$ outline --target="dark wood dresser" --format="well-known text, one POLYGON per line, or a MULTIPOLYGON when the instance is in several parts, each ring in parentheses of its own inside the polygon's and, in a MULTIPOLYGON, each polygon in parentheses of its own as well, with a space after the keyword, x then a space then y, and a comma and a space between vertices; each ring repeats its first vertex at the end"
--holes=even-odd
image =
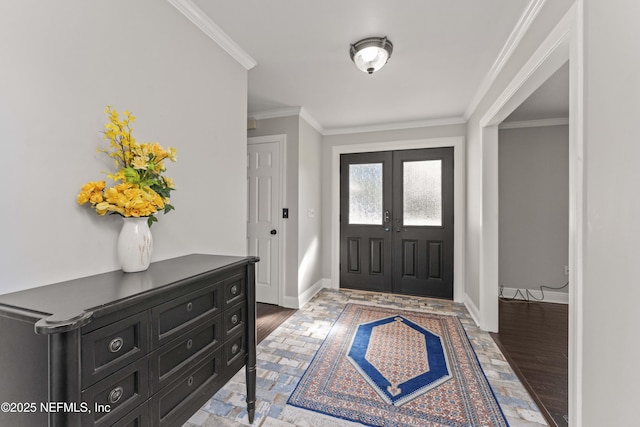
POLYGON ((180 426, 187 420, 246 364, 248 418, 252 423, 255 411, 256 347, 255 257, 239 257, 195 254, 153 263, 147 271, 136 273, 112 272, 7 294, 0 297, 0 426, 50 427, 127 426, 180 426))

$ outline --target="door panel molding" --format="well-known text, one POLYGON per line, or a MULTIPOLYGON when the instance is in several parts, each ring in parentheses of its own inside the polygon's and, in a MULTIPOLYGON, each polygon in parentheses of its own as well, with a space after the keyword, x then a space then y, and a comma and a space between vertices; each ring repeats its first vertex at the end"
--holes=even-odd
POLYGON ((370 264, 369 275, 381 275, 385 273, 384 264, 384 252, 385 248, 384 239, 378 238, 369 238, 370 248, 370 259, 369 266, 370 264))
POLYGON ((348 238, 347 266, 347 271, 351 273, 361 273, 361 268, 360 243, 361 239, 357 238, 348 238))
POLYGON ((456 136, 454 137, 430 138, 354 144, 332 146, 331 151, 331 185, 329 209, 330 215, 330 227, 331 287, 339 288, 340 229, 340 154, 427 148, 454 147, 454 164, 459 165, 454 170, 454 290, 453 301, 463 303, 464 297, 465 258, 466 228, 466 167, 466 145, 464 136, 456 136))
POLYGON ((418 252, 418 240, 413 240, 403 239, 401 244, 402 250, 402 266, 401 277, 406 278, 416 278, 418 275, 418 268, 417 264, 418 252))
POLYGON ((427 272, 426 276, 429 278, 440 279, 442 278, 443 264, 443 242, 439 241, 427 240, 427 272))

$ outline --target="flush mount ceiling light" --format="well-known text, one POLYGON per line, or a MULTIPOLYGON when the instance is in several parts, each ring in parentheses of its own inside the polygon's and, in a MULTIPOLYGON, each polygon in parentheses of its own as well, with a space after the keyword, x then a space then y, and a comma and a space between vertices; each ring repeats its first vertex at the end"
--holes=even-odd
POLYGON ((350 57, 359 69, 370 74, 377 71, 385 65, 390 57, 393 50, 393 44, 385 37, 369 37, 350 45, 350 57))

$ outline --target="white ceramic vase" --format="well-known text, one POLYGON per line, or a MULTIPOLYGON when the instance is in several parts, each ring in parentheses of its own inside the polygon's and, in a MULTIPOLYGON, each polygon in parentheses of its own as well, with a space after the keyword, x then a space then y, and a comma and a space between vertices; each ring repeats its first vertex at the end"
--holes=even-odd
POLYGON ((118 238, 117 245, 117 254, 121 267, 124 272, 137 272, 146 270, 150 263, 153 244, 151 231, 147 223, 147 217, 142 217, 138 218, 134 217, 123 217, 123 225, 118 238))

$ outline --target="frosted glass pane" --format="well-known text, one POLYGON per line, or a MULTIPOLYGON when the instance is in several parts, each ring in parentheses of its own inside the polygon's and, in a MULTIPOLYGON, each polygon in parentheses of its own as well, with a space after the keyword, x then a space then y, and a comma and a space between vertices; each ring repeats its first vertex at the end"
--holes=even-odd
POLYGON ((383 168, 381 163, 373 163, 371 164, 353 164, 349 165, 349 224, 366 224, 381 225, 383 216, 382 213, 383 202, 382 197, 382 183, 383 177, 382 172, 383 168))
POLYGON ((429 160, 427 161, 409 161, 403 163, 403 224, 406 226, 442 226, 442 205, 441 160, 429 160))

